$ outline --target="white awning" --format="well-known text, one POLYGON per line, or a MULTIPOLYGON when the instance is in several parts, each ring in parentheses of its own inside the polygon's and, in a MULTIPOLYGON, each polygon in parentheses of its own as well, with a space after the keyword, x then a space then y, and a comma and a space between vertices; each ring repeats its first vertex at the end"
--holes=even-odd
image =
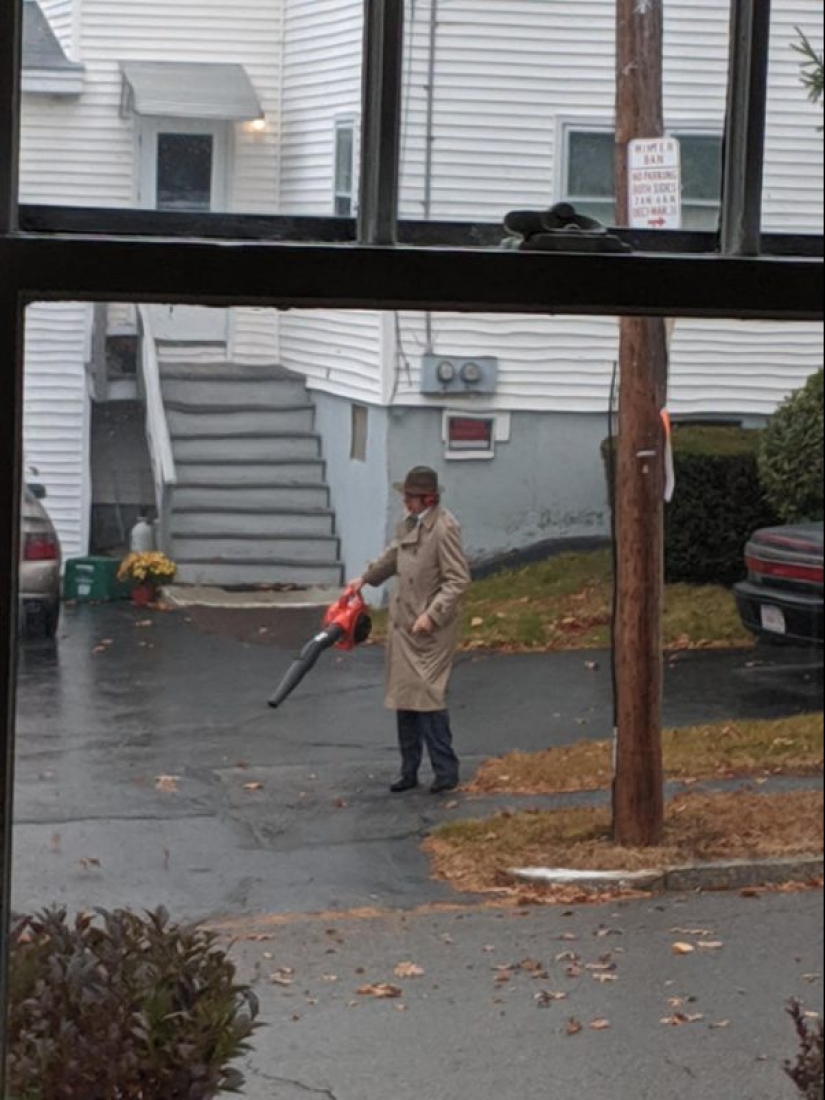
POLYGON ((123 79, 122 112, 124 116, 131 112, 145 116, 249 121, 263 117, 261 105, 245 68, 241 64, 125 61, 121 63, 123 79))

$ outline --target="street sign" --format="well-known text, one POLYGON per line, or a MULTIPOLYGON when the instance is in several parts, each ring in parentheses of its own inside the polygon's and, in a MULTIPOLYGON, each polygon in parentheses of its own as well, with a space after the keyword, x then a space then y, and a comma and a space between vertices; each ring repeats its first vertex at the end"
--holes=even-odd
POLYGON ((682 224, 682 209, 681 158, 679 141, 673 138, 631 140, 628 147, 629 175, 630 222, 631 228, 680 229, 682 224))

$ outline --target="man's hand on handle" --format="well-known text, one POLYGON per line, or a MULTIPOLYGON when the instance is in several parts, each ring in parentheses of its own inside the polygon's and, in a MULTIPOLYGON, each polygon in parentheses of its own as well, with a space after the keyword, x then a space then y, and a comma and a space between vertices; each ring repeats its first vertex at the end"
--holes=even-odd
POLYGON ((413 635, 419 635, 423 634, 428 635, 433 633, 435 629, 435 623, 428 613, 423 613, 416 621, 412 629, 413 635))

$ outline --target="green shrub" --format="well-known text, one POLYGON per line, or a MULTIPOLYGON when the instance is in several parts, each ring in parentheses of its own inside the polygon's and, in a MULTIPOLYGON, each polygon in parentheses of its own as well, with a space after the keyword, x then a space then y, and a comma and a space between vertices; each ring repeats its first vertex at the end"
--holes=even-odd
POLYGON ((244 1084, 243 1076, 229 1064, 249 1049, 248 1040, 257 1026, 258 1004, 250 989, 235 982, 235 967, 215 944, 215 937, 196 928, 172 925, 164 910, 142 916, 125 911, 79 914, 71 924, 64 910, 52 910, 13 921, 8 1030, 9 1058, 7 1089, 9 1100, 209 1100, 221 1090, 237 1093, 244 1084))
POLYGON ((824 456, 823 431, 825 427, 823 369, 809 378, 805 386, 793 393, 779 408, 771 419, 765 432, 759 454, 759 471, 768 499, 785 522, 796 522, 823 518, 825 494, 823 490, 824 456))
MULTIPOLYGON (((779 518, 768 502, 758 473, 758 453, 762 432, 724 425, 677 425, 674 429, 674 462, 676 474, 676 491, 674 499, 665 509, 665 570, 667 583, 712 584, 732 585, 745 576, 744 546, 756 528, 778 524, 779 518)), ((604 447, 605 459, 609 454, 609 441, 604 447)))

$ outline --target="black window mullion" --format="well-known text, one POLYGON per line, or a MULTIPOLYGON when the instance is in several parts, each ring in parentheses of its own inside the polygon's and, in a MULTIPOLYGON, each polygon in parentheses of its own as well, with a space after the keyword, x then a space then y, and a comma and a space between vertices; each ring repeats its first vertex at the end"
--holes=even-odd
POLYGON ((21 98, 20 83, 22 48, 22 0, 0 3, 0 234, 15 232, 17 225, 20 103, 21 98))
POLYGON ((721 223, 721 251, 727 255, 757 256, 761 249, 762 206, 772 0, 732 0, 731 40, 729 66, 729 85, 724 150, 721 223))
POLYGON ((363 91, 359 223, 359 242, 368 245, 391 245, 397 243, 402 98, 404 61, 403 53, 405 0, 365 0, 365 24, 363 70, 363 91))
POLYGON ((14 767, 14 734, 17 633, 17 564, 19 553, 18 533, 20 508, 24 325, 20 297, 4 288, 0 270, 0 385, 2 392, 0 403, 0 1094, 4 1093, 6 1057, 6 1006, 8 994, 8 940, 11 916, 11 891, 14 767))

